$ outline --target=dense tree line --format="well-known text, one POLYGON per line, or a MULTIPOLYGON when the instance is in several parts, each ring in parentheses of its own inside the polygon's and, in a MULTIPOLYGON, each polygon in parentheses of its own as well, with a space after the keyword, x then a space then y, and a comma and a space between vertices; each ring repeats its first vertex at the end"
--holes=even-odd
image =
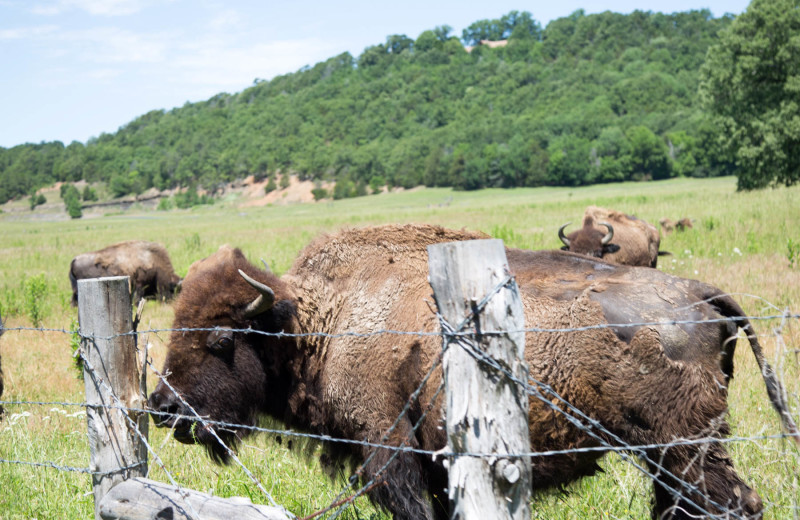
POLYGON ((780 184, 790 185, 800 182, 800 0, 753 0, 747 10, 720 34, 719 42, 711 48, 701 72, 701 96, 719 128, 723 128, 722 143, 736 159, 738 166, 738 184, 740 188, 751 189, 780 184))
POLYGON ((720 145, 719 131, 701 105, 697 94, 701 66, 719 31, 731 25, 732 17, 714 18, 708 10, 666 14, 637 11, 628 15, 607 12, 590 16, 579 10, 542 28, 529 13, 512 12, 499 19, 474 22, 458 39, 446 25, 425 31, 415 39, 391 34, 384 43, 366 48, 357 59, 347 53, 269 81, 258 80, 238 94, 221 93, 208 100, 167 111, 158 110, 142 115, 112 134, 104 134, 87 142, 27 144, 0 150, 0 202, 30 194, 33 189, 58 181, 104 181, 115 195, 137 194, 149 188, 210 187, 252 174, 261 178, 287 171, 308 179, 334 180, 355 188, 385 183, 394 186, 450 186, 461 189, 578 184, 730 174, 734 171, 733 152, 720 145), (485 40, 508 39, 505 47, 476 46, 468 53, 464 47, 485 40))

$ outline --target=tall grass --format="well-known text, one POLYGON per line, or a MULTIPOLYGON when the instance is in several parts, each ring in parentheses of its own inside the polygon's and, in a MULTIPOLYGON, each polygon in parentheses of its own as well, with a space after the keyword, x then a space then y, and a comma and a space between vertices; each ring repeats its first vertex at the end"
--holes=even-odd
MULTIPOLYGON (((673 255, 660 258, 659 269, 681 276, 704 280, 734 294, 749 315, 776 315, 787 309, 800 313, 800 270, 795 249, 800 237, 800 188, 785 188, 748 193, 736 193, 734 178, 606 185, 583 188, 550 188, 454 192, 448 189, 426 189, 314 204, 239 208, 235 199, 187 210, 125 213, 87 219, 42 221, 10 213, 0 214, 0 305, 8 327, 41 326, 72 331, 77 312, 70 305, 69 263, 73 256, 123 240, 142 239, 164 243, 179 274, 184 275, 193 261, 206 256, 225 243, 240 247, 254 263, 263 259, 279 274, 286 271, 301 248, 318 234, 348 227, 395 222, 422 222, 481 230, 502 239, 510 246, 533 249, 558 248, 557 228, 568 221, 579 222, 586 205, 595 204, 631 213, 656 224, 661 217, 694 219, 694 228, 663 237, 662 248, 673 255)), ((70 333, 10 330, 0 341, 5 379, 5 400, 83 402, 83 383, 75 375, 70 333)), ((329 478, 318 462, 319 447, 287 448, 288 439, 265 434, 250 438, 242 449, 242 459, 279 503, 301 516, 328 505, 344 485, 347 471, 329 478)), ((51 461, 60 466, 87 467, 86 421, 80 406, 56 405, 6 405, 7 415, 0 425, 0 459, 20 461, 51 461)), ((648 518, 650 482, 617 456, 603 460, 604 474, 575 483, 565 490, 541 493, 534 499, 533 519, 610 518, 648 518)), ((0 518, 86 518, 92 515, 91 481, 86 474, 0 462, 0 518)), ((738 471, 761 495, 767 505, 766 518, 797 518, 799 461, 797 449, 780 440, 756 440, 728 445, 738 471)), ((267 501, 240 468, 213 466, 200 448, 178 444, 164 431, 151 428, 151 440, 172 475, 185 486, 223 496, 242 495, 261 503, 267 501)), ((776 414, 771 410, 760 374, 744 341, 740 341, 729 397, 733 435, 747 438, 780 432, 776 414)), ((770 359, 789 389, 792 409, 798 412, 800 323, 796 319, 755 322, 770 359)), ((140 329, 162 329, 171 326, 172 306, 148 301, 140 329)), ((161 367, 168 335, 153 332, 140 342, 150 344, 155 364, 161 367)), ((344 518, 384 518, 363 499, 344 518)), ((166 474, 151 461, 151 477, 165 482, 166 474)))

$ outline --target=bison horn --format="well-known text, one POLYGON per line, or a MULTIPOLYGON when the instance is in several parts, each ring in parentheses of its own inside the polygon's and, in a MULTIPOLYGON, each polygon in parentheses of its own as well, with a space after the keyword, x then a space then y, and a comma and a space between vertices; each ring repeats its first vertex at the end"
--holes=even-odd
POLYGON ((602 245, 606 245, 610 243, 612 239, 614 234, 614 230, 612 226, 606 222, 601 222, 600 225, 604 226, 608 229, 608 233, 602 238, 601 243, 602 245))
POLYGON ((254 300, 248 304, 244 311, 245 318, 251 318, 261 314, 269 310, 273 306, 275 299, 275 295, 272 289, 266 285, 255 280, 239 269, 239 274, 254 288, 259 292, 259 296, 254 300))
POLYGON ((564 231, 565 228, 571 224, 571 222, 568 222, 560 227, 558 231, 558 236, 563 243, 564 243, 566 247, 570 248, 570 243, 569 239, 565 236, 564 231))

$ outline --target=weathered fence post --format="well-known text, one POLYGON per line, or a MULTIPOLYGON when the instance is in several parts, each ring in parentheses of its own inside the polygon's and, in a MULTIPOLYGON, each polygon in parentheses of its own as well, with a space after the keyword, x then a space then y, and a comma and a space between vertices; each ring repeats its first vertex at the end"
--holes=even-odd
POLYGON ((524 360, 524 323, 523 309, 516 284, 512 279, 490 298, 482 309, 478 308, 481 301, 508 278, 505 250, 501 240, 476 240, 429 245, 429 277, 439 311, 445 322, 457 330, 466 317, 472 318, 464 330, 474 333, 467 337, 444 336, 444 375, 446 386, 446 421, 448 436, 448 452, 494 454, 490 457, 456 456, 449 463, 449 495, 453 519, 529 519, 530 459, 506 457, 503 455, 529 452, 528 399, 525 389, 508 377, 507 371, 520 381, 527 381, 528 370, 524 360), (498 364, 493 367, 486 363, 490 358, 498 364), (494 331, 516 331, 497 334, 486 334, 494 331))
MULTIPOLYGON (((132 309, 127 276, 78 280, 78 310, 82 349, 85 360, 84 375, 87 409, 88 433, 91 452, 90 468, 94 471, 93 480, 96 519, 100 520, 99 507, 100 501, 113 486, 127 479, 147 476, 147 455, 145 443, 131 428, 121 409, 108 407, 144 408, 144 375, 137 360, 136 339, 132 332, 132 309)), ((128 415, 135 421, 141 434, 147 437, 148 419, 146 414, 128 411, 128 415)))

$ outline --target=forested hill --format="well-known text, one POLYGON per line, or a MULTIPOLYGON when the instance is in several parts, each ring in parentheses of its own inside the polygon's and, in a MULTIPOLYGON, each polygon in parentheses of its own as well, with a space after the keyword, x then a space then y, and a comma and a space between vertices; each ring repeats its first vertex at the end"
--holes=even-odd
POLYGON ((0 150, 0 202, 30 194, 33 189, 58 181, 104 181, 116 195, 197 184, 206 188, 252 174, 261 177, 288 172, 312 179, 337 180, 339 197, 364 192, 367 184, 449 186, 464 189, 498 186, 576 185, 637 179, 730 174, 732 165, 715 147, 715 131, 700 108, 697 92, 700 67, 719 30, 730 24, 732 17, 715 18, 705 10, 670 14, 644 12, 585 15, 581 10, 542 27, 527 13, 512 12, 498 20, 478 20, 457 38, 446 25, 422 33, 415 39, 395 34, 355 58, 346 53, 291 74, 260 82, 236 94, 219 94, 207 101, 147 113, 111 134, 104 134, 87 142, 27 144, 0 150), (482 40, 507 40, 506 46, 480 45, 466 49, 482 40))

